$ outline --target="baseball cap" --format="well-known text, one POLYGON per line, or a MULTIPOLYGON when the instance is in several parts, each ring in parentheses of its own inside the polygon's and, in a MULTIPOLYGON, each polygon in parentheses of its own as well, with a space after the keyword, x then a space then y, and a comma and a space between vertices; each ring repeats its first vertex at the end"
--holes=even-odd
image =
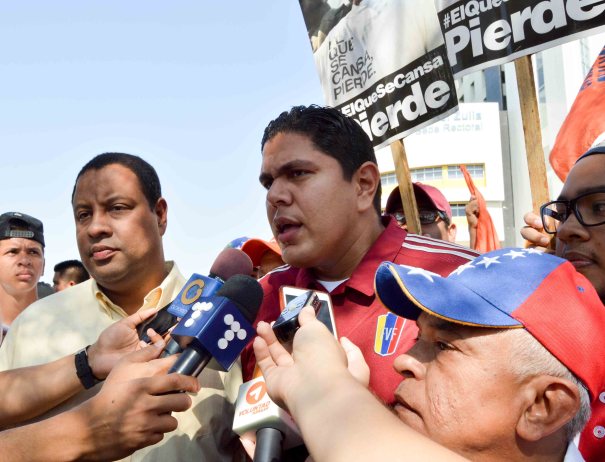
POLYGON ((280 256, 281 256, 281 249, 277 243, 274 239, 267 241, 257 238, 253 238, 248 240, 242 245, 241 250, 247 254, 251 259, 254 266, 259 266, 261 258, 265 253, 265 252, 270 251, 280 256))
POLYGON ((0 215, 0 240, 12 238, 25 238, 34 240, 38 242, 44 247, 43 225, 41 221, 33 217, 23 213, 17 212, 8 212, 0 215))
POLYGON ((592 155, 599 154, 605 154, 605 143, 601 143, 590 149, 584 153, 577 159, 575 163, 576 163, 583 159, 592 155))
MULTIPOLYGON (((416 181, 413 185, 414 193, 416 197, 424 197, 433 205, 435 209, 444 212, 451 221, 452 215, 451 206, 445 197, 438 188, 425 184, 416 181)), ((385 213, 389 214, 394 212, 401 208, 402 204, 399 187, 397 187, 389 194, 385 208, 385 213)))
POLYGON ((605 381, 605 362, 598 359, 605 357, 605 337, 597 326, 605 326, 605 308, 591 283, 572 266, 568 261, 532 248, 506 248, 484 254, 458 268, 445 278, 420 268, 383 262, 377 270, 375 282, 377 296, 388 309, 401 317, 416 320, 421 312, 461 325, 492 328, 524 328, 586 385, 593 399, 598 396, 605 381))
POLYGON ((243 245, 249 238, 244 236, 245 237, 242 237, 236 238, 230 241, 224 248, 228 248, 241 249, 243 245))

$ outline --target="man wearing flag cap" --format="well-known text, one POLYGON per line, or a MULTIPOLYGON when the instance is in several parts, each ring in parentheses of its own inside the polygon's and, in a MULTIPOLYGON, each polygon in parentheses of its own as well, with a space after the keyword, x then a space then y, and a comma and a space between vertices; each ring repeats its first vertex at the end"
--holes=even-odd
MULTIPOLYGON (((557 200, 544 204, 541 208, 541 218, 530 212, 524 218, 527 224, 521 233, 524 238, 536 245, 548 246, 553 236, 556 255, 569 260, 579 272, 589 279, 603 302, 605 298, 605 156, 605 144, 599 144, 580 156, 569 173, 557 200)), ((592 416, 581 436, 579 446, 583 455, 588 462, 600 462, 605 460, 605 385, 592 404, 592 416)), ((603 330, 604 323, 593 328, 603 330)), ((594 361, 602 361, 601 357, 594 356, 594 361)))
POLYGON ((395 358, 394 367, 404 377, 395 392, 397 403, 393 408, 402 425, 367 393, 363 394, 348 371, 345 355, 308 312, 302 318, 291 356, 277 343, 268 324, 259 325, 260 338, 255 341, 255 351, 270 394, 291 411, 315 460, 333 460, 323 456, 337 450, 365 456, 364 461, 397 456, 405 448, 406 460, 458 460, 454 454, 445 453, 421 435, 471 460, 492 461, 583 461, 572 440, 585 424, 590 414, 590 400, 598 397, 605 378, 605 362, 593 360, 605 356, 605 339, 594 326, 605 324, 605 309, 592 285, 566 260, 532 249, 508 249, 487 253, 460 267, 446 278, 419 268, 386 262, 380 265, 375 280, 377 296, 390 311, 418 323, 420 335, 411 351, 395 358))

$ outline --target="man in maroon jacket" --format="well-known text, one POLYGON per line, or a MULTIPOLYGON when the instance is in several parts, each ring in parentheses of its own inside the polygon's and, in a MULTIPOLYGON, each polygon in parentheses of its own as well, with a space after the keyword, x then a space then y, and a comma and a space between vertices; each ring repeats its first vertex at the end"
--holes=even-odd
MULTIPOLYGON (((285 285, 330 292, 338 335, 347 337, 360 348, 370 368, 370 389, 386 403, 394 402, 393 391, 401 379, 391 366, 393 358, 409 349, 417 335, 416 325, 387 311, 376 298, 374 288, 374 275, 380 263, 385 260, 422 268, 444 276, 476 256, 475 252, 460 246, 431 238, 407 233, 393 219, 381 216, 381 199, 380 176, 372 144, 361 127, 335 109, 315 106, 300 106, 283 113, 266 127, 262 142, 263 161, 259 180, 267 190, 267 215, 274 235, 282 250, 282 258, 287 265, 271 272, 260 280, 266 296, 256 321, 273 321, 280 315, 279 288, 285 285)), ((249 380, 253 374, 255 360, 251 346, 243 354, 244 379, 249 380)))

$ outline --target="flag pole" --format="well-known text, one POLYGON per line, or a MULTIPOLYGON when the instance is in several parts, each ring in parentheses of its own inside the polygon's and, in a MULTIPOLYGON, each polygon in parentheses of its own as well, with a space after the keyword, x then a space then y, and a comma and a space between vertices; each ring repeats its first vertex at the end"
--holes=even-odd
POLYGON ((406 225, 409 232, 417 234, 421 233, 421 227, 418 214, 416 199, 414 193, 406 154, 403 139, 397 140, 390 144, 393 159, 401 197, 404 213, 406 217, 406 225))
POLYGON ((527 55, 515 60, 515 65, 523 126, 532 200, 532 208, 535 213, 539 213, 540 206, 549 201, 548 183, 547 181, 545 159, 542 142, 541 130, 531 56, 527 55))

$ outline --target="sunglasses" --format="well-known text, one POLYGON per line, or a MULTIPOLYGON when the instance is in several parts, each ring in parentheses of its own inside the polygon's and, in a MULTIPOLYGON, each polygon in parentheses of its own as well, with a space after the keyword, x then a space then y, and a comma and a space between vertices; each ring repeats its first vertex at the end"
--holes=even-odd
MULTIPOLYGON (((449 220, 446 214, 439 210, 423 210, 419 212, 419 219, 421 225, 428 225, 436 222, 440 218, 449 225, 449 220)), ((406 224, 406 218, 404 212, 394 212, 392 215, 401 227, 406 224)))

